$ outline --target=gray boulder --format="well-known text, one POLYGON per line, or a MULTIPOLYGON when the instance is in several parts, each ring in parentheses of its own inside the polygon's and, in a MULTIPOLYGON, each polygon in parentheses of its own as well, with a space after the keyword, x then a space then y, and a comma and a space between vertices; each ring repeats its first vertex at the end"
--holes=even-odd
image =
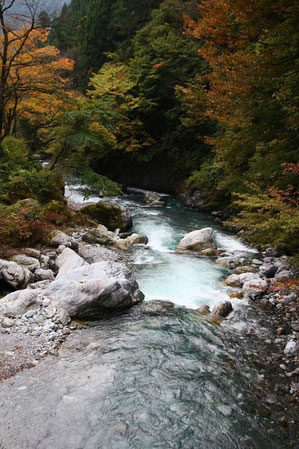
POLYGON ((244 297, 247 298, 254 300, 258 298, 259 297, 263 296, 267 290, 267 283, 264 279, 258 278, 253 278, 250 280, 245 282, 242 288, 242 292, 244 297))
POLYGON ((77 249, 78 247, 78 243, 74 238, 69 236, 63 232, 58 230, 54 230, 50 235, 50 243, 49 241, 50 246, 57 248, 62 245, 73 249, 77 249))
POLYGON ((58 271, 57 278, 63 277, 69 272, 83 266, 87 264, 83 258, 79 256, 79 255, 69 248, 65 248, 57 258, 55 262, 55 266, 58 271))
POLYGON ((201 306, 193 312, 203 315, 209 315, 210 313, 210 307, 207 305, 201 305, 201 306))
POLYGON ((217 317, 221 317, 223 318, 228 316, 233 310, 233 309, 232 305, 230 301, 223 301, 214 306, 214 307, 212 311, 212 315, 217 317))
POLYGON ((225 283, 228 286, 233 287, 237 287, 235 288, 241 287, 242 284, 241 283, 240 278, 238 274, 233 274, 226 278, 225 283))
POLYGON ((117 248, 124 250, 128 250, 131 246, 139 244, 144 244, 145 246, 148 242, 148 238, 145 236, 137 234, 132 234, 132 235, 128 237, 125 239, 118 239, 115 244, 117 248))
POLYGON ((288 278, 292 276, 292 273, 290 271, 285 269, 285 270, 280 271, 275 274, 275 280, 279 280, 278 281, 282 279, 288 278))
POLYGON ((259 271, 262 276, 268 278, 273 278, 275 275, 279 267, 278 265, 274 264, 264 264, 259 267, 259 271))
POLYGON ((83 240, 88 243, 94 244, 94 243, 106 246, 113 246, 115 243, 115 236, 113 232, 108 230, 105 226, 101 225, 99 225, 95 228, 93 228, 87 231, 83 236, 83 240))
POLYGON ((34 248, 26 248, 21 251, 26 255, 30 257, 35 258, 39 260, 41 255, 41 251, 38 250, 34 248))
POLYGON ((25 267, 19 265, 15 262, 11 261, 0 260, 0 278, 4 283, 17 290, 19 289, 26 288, 27 285, 33 281, 34 277, 33 273, 25 267))
POLYGON ((32 289, 27 289, 14 292, 6 296, 0 300, 0 316, 5 316, 14 317, 18 315, 22 315, 30 309, 40 308, 39 307, 41 303, 41 299, 38 294, 42 293, 40 289, 30 290, 32 289))
POLYGON ((215 250, 217 248, 213 240, 213 228, 205 228, 200 230, 196 230, 189 233, 182 239, 176 249, 177 252, 196 252, 201 253, 201 251, 210 248, 215 250))
POLYGON ((145 203, 146 203, 153 206, 161 206, 165 204, 165 203, 164 199, 162 195, 156 192, 152 191, 148 191, 145 195, 144 199, 145 203))
POLYGON ((125 265, 114 262, 101 262, 90 265, 84 265, 66 272, 63 276, 58 276, 43 293, 47 297, 54 303, 66 310, 70 316, 82 319, 90 318, 95 319, 100 317, 108 311, 121 310, 131 307, 140 302, 144 299, 144 295, 139 289, 137 282, 131 277, 131 273, 125 265))
POLYGON ((48 280, 53 281, 54 279, 54 275, 53 271, 49 269, 48 270, 40 269, 42 268, 35 270, 35 281, 43 281, 48 280))
POLYGON ((104 261, 113 261, 115 262, 120 261, 120 257, 118 253, 98 244, 92 244, 94 245, 80 243, 78 253, 84 260, 91 264, 94 263, 104 261))
POLYGON ((170 313, 174 311, 175 305, 175 304, 170 301, 164 300, 150 300, 152 301, 145 302, 141 305, 141 309, 146 315, 157 316, 158 316, 170 313))
POLYGON ((12 260, 13 261, 22 266, 33 272, 40 268, 40 263, 36 258, 30 257, 26 255, 17 255, 13 257, 12 260))
POLYGON ((124 232, 129 231, 133 226, 133 220, 129 209, 123 206, 120 206, 121 212, 121 231, 124 232))
POLYGON ((84 234, 83 239, 85 242, 93 244, 95 243, 106 246, 113 247, 118 249, 127 250, 132 246, 138 244, 147 244, 149 239, 145 236, 142 236, 137 234, 133 234, 125 239, 121 239, 118 234, 108 230, 104 225, 100 225, 96 228, 91 229, 86 233, 84 234))

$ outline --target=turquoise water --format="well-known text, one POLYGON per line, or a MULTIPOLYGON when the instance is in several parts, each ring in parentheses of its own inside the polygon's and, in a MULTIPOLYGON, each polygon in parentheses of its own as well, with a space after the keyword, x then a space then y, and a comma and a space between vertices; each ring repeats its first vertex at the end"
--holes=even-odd
MULTIPOLYGON (((172 251, 185 232, 213 225, 218 246, 250 255, 251 250, 213 223, 207 215, 185 210, 179 202, 168 197, 166 207, 158 208, 146 207, 142 200, 142 192, 135 192, 119 200, 132 209, 135 231, 149 236, 149 245, 137 247, 129 254, 131 266, 147 300, 165 298, 174 301, 178 305, 171 311, 152 314, 149 308, 150 302, 146 302, 126 312, 92 324, 71 334, 61 348, 57 356, 47 357, 36 366, 0 384, 0 449, 245 449, 285 449, 295 447, 294 438, 287 430, 276 425, 275 403, 282 408, 286 407, 283 397, 275 398, 275 384, 277 380, 274 372, 272 383, 262 384, 264 376, 261 368, 273 350, 271 342, 272 334, 267 318, 259 310, 239 302, 234 305, 234 313, 220 325, 215 325, 189 310, 203 303, 211 304, 225 298, 227 293, 221 281, 227 273, 212 260, 177 254, 172 251), (266 397, 270 397, 271 405, 264 414, 266 397)), ((71 196, 80 202, 83 198, 79 188, 71 196)))

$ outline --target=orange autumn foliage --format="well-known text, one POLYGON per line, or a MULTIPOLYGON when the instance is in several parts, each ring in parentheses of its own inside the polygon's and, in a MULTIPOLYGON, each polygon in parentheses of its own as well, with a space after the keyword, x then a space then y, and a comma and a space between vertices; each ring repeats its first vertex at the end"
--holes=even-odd
POLYGON ((2 110, 2 123, 1 138, 16 133, 20 117, 24 118, 37 128, 47 127, 59 113, 64 112, 69 106, 74 94, 71 93, 68 75, 73 69, 74 64, 72 60, 60 56, 59 50, 54 47, 45 44, 49 33, 46 29, 32 29, 26 39, 22 38, 27 30, 22 29, 18 31, 12 30, 7 33, 6 39, 10 44, 5 46, 5 37, 3 33, 0 37, 0 53, 7 53, 6 67, 3 67, 3 62, 0 58, 0 72, 6 72, 6 81, 0 87, 3 92, 4 100, 4 106, 2 110))

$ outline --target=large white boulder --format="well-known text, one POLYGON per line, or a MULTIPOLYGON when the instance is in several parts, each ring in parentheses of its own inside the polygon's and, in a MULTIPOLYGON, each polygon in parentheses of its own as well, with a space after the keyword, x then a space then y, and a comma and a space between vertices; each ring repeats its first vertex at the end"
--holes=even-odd
POLYGON ((95 319, 100 317, 108 311, 126 309, 140 302, 144 299, 144 295, 139 289, 137 282, 132 278, 129 269, 124 265, 120 263, 103 261, 90 265, 87 264, 66 272, 63 276, 58 276, 43 293, 47 297, 54 303, 67 311, 71 317, 86 319, 87 318, 95 319))
POLYGON ((41 300, 40 296, 41 290, 39 289, 32 290, 30 289, 26 289, 11 293, 0 300, 0 316, 5 316, 14 317, 18 315, 22 315, 30 309, 38 308, 41 304, 41 300))
POLYGON ((87 262, 75 252, 71 249, 66 247, 56 259, 55 264, 56 269, 58 269, 57 279, 58 278, 65 276, 68 272, 87 264, 87 262))
POLYGON ((196 230, 189 233, 182 239, 176 249, 177 252, 189 252, 189 251, 201 253, 203 250, 210 249, 217 249, 217 248, 213 239, 213 228, 205 228, 200 230, 196 230))

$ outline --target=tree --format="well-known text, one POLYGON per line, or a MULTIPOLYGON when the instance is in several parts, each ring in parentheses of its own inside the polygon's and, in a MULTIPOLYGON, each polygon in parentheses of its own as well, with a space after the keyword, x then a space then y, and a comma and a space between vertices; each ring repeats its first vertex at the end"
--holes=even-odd
POLYGON ((65 58, 60 58, 58 50, 53 47, 45 45, 48 35, 48 31, 42 28, 38 20, 39 4, 37 0, 27 0, 22 3, 23 8, 20 14, 13 13, 17 5, 16 1, 0 1, 0 27, 1 31, 0 40, 0 141, 8 135, 12 135, 16 133, 18 121, 21 113, 29 119, 46 112, 47 120, 55 107, 55 101, 62 103, 62 88, 66 88, 66 80, 63 74, 67 71, 71 71, 73 67, 72 61, 65 58), (51 111, 49 115, 47 107, 51 111))
POLYGON ((224 175, 221 180, 222 187, 231 192, 236 191, 243 192, 248 189, 248 182, 254 177, 261 188, 285 182, 280 176, 282 162, 296 162, 298 143, 298 45, 299 39, 298 26, 298 6, 295 0, 279 0, 269 1, 254 0, 250 2, 243 0, 205 0, 199 5, 200 19, 196 20, 186 17, 186 25, 189 35, 200 40, 199 54, 209 63, 210 71, 206 76, 199 79, 206 89, 198 94, 192 90, 186 91, 189 102, 195 108, 201 108, 203 114, 220 125, 221 132, 206 140, 215 149, 216 159, 224 161, 224 175))

